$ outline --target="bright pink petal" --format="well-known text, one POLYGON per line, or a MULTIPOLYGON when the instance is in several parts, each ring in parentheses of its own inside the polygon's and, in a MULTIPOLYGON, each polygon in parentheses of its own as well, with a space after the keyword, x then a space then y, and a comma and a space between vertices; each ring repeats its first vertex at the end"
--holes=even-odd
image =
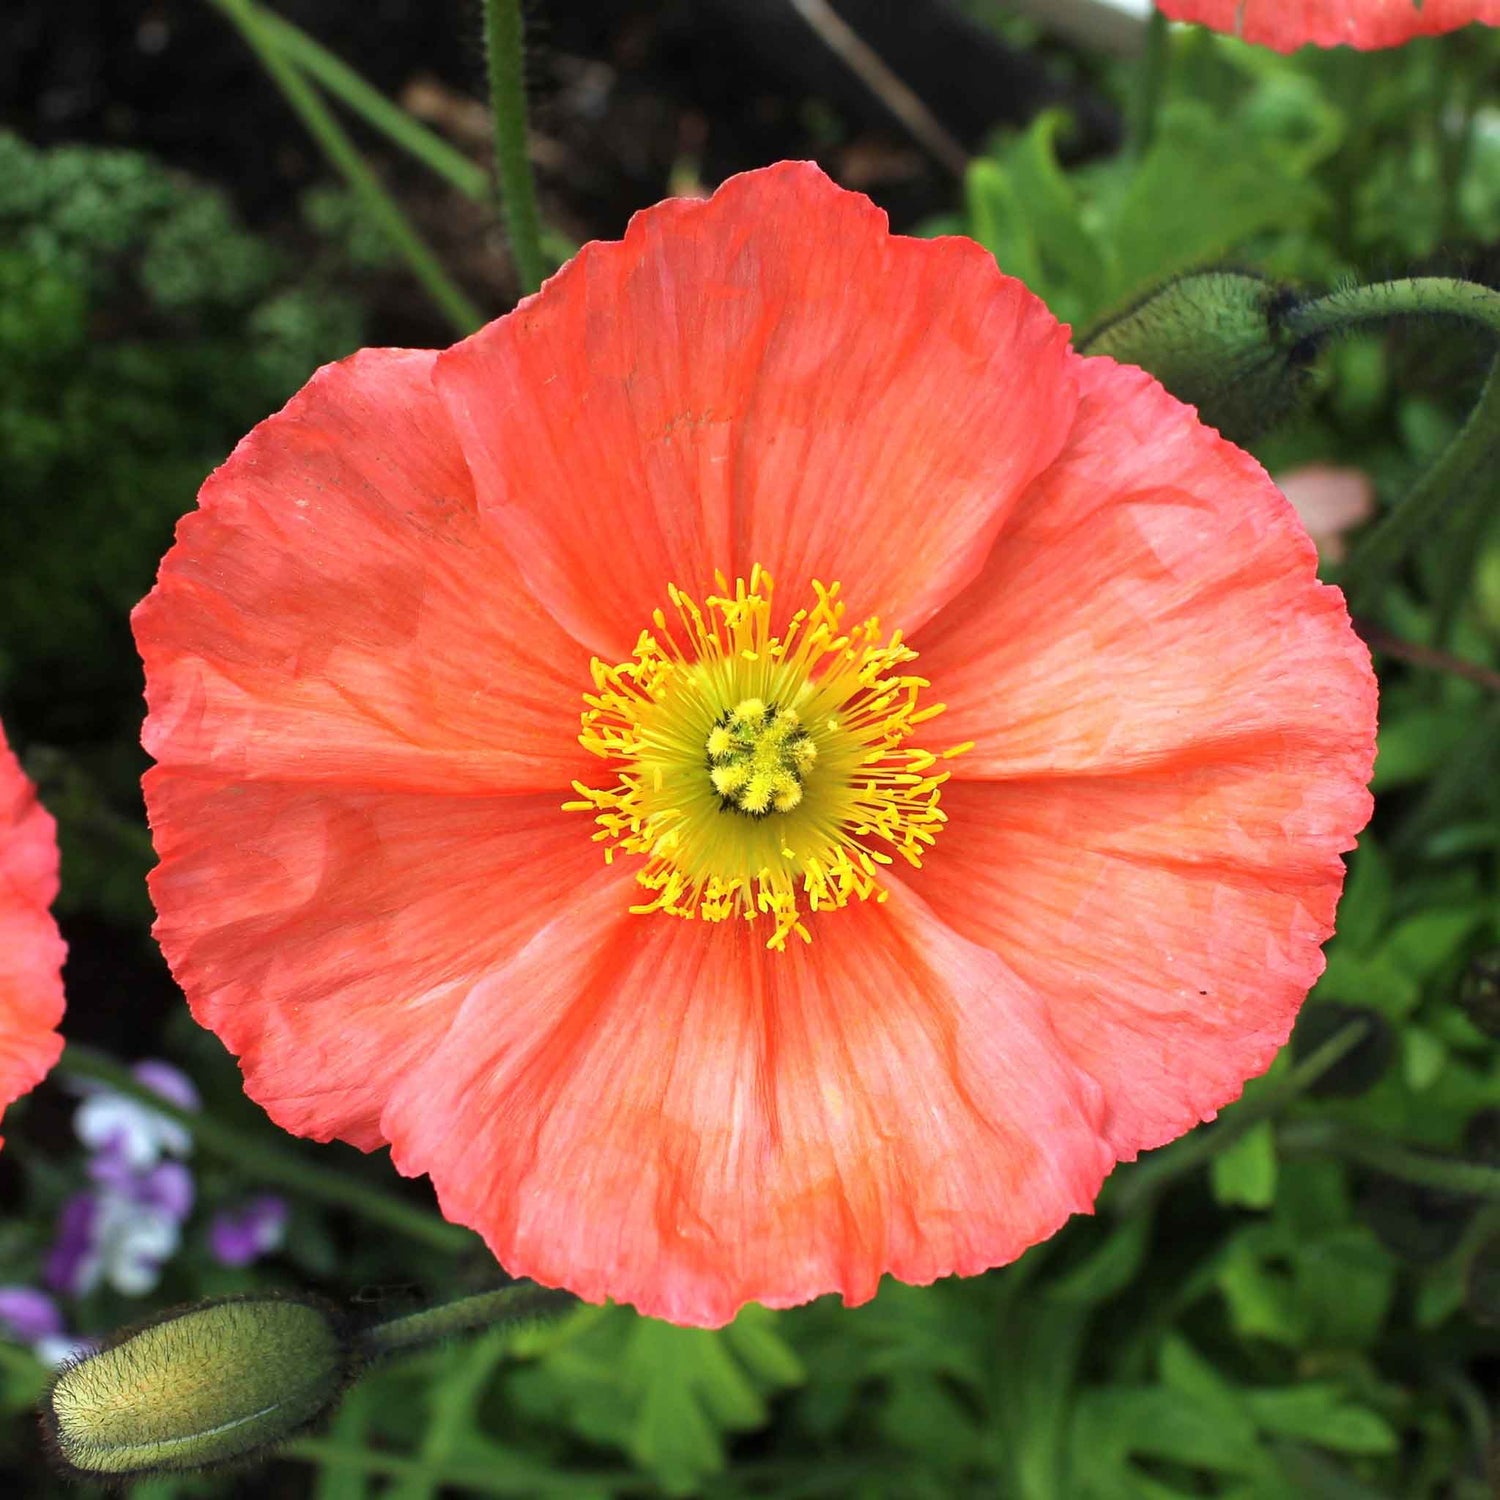
POLYGON ((154 589, 133 615, 136 639, 145 663, 150 714, 142 738, 158 762, 214 776, 445 791, 517 791, 564 787, 590 763, 576 742, 589 654, 554 624, 525 590, 501 541, 479 521, 465 464, 431 385, 432 352, 370 350, 320 371, 286 408, 257 427, 203 486, 198 510, 183 519, 154 589))
POLYGON ((160 916, 154 932, 197 1017, 239 1055, 248 1091, 284 1128, 325 1140, 338 1136, 366 1149, 383 1143, 377 1121, 390 1091, 433 1053, 470 993, 566 907, 577 885, 599 875, 602 861, 580 818, 560 810, 561 795, 439 796, 301 784, 233 782, 158 766, 146 776, 147 800, 160 863, 149 879, 160 916))
POLYGON ((1307 779, 1364 786, 1373 755, 1376 690, 1367 650, 1353 633, 1340 592, 1315 581, 1316 552, 1293 511, 1253 459, 1219 437, 1143 372, 1102 359, 1080 360, 1085 395, 1068 448, 1025 496, 975 584, 916 639, 923 671, 949 709, 932 727, 948 743, 977 742, 951 765, 956 777, 984 779, 1124 772, 1279 756, 1301 766, 1307 779))
POLYGON ((1171 19, 1196 22, 1287 53, 1307 43, 1325 47, 1346 44, 1362 50, 1397 46, 1415 37, 1445 33, 1471 23, 1500 24, 1500 0, 1157 0, 1158 8, 1171 19))
POLYGON ((884 215, 862 196, 838 189, 812 164, 789 163, 732 178, 709 201, 671 201, 635 216, 623 242, 589 245, 534 298, 441 357, 436 377, 462 441, 483 511, 511 539, 530 586, 577 636, 611 661, 626 657, 671 583, 698 594, 717 570, 746 575, 756 562, 769 570, 788 609, 810 600, 810 581, 842 581, 852 609, 911 629, 973 576, 1008 505, 1059 448, 1076 402, 1062 330, 1041 303, 970 241, 891 238, 884 215))
POLYGON ((887 906, 859 905, 818 918, 815 944, 776 956, 741 922, 716 925, 622 914, 616 890, 583 897, 470 997, 442 1044, 397 1089, 383 1123, 404 1172, 430 1172, 447 1216, 478 1228, 507 1269, 597 1300, 610 1297, 685 1324, 722 1325, 748 1299, 783 1307, 835 1290, 852 1303, 869 1299, 885 1272, 917 1284, 1006 1262, 1090 1204, 1113 1159, 1096 1132, 1096 1091, 1065 1063, 1035 996, 990 953, 955 936, 899 885, 887 906))
POLYGON ((62 1050, 62 1038, 55 1032, 65 1010, 61 972, 65 948, 49 909, 58 891, 58 852, 53 819, 41 806, 0 730, 0 1110, 27 1092, 46 1075, 62 1050))
POLYGON ((1358 777, 1291 753, 1266 752, 1213 765, 1109 777, 951 784, 943 801, 950 821, 922 868, 921 889, 941 917, 970 939, 992 949, 1045 999, 1052 1026, 1071 1059, 1105 1088, 1107 1138, 1121 1158, 1172 1139, 1238 1096, 1245 1079, 1265 1070, 1289 1032, 1299 1006, 1324 965, 1319 945, 1330 935, 1344 871, 1340 857, 1368 816, 1369 800, 1358 777))
POLYGON ((1238 1095, 1244 1079, 1267 1067, 1318 972, 1344 872, 1340 858, 1369 817, 1377 694, 1367 651, 1352 631, 1340 593, 1315 581, 1315 552, 1290 507, 1259 468, 1141 372, 1095 359, 1083 362, 1084 398, 1068 448, 1023 500, 977 583, 919 638, 923 667, 951 708, 939 721, 946 739, 975 741, 943 795, 948 822, 923 868, 921 889, 948 923, 994 951, 1047 999, 1053 1026, 1073 1058, 1105 1087, 1110 1144, 1123 1156, 1168 1140, 1238 1095))

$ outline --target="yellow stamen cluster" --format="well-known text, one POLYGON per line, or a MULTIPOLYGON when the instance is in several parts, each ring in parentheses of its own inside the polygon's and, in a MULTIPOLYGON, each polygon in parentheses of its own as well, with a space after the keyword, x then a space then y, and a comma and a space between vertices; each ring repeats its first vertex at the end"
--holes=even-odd
POLYGON ((802 781, 817 759, 817 748, 795 711, 766 704, 759 698, 746 698, 723 713, 708 734, 706 746, 710 780, 725 806, 755 816, 790 812, 802 799, 802 781))
POLYGON ((936 753, 904 744, 943 705, 917 706, 925 680, 901 670, 916 658, 897 631, 883 644, 877 619, 846 628, 839 586, 814 584, 816 601, 772 635, 772 579, 759 567, 699 603, 674 587, 667 589, 676 618, 658 610, 626 663, 592 662, 593 691, 585 694, 580 743, 613 765, 618 781, 602 790, 575 783, 580 799, 565 806, 594 814, 607 861, 621 851, 645 857, 637 878, 653 898, 631 910, 710 920, 771 918, 770 948, 781 949, 792 932, 811 940, 803 915, 861 899, 885 899, 879 871, 899 858, 916 867, 945 819, 939 805, 943 760, 969 746, 936 753))

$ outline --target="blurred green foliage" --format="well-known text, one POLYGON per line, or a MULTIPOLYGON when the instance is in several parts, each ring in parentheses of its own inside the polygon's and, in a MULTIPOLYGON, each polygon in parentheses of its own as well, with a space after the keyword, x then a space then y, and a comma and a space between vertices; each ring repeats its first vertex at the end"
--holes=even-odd
MULTIPOLYGON (((244 1482, 186 1478, 135 1486, 138 1497, 307 1492, 321 1500, 434 1500, 438 1495, 1000 1497, 1004 1500, 1484 1500, 1500 1481, 1494 1426, 1500 1319, 1500 1055, 1485 1022, 1500 932, 1500 699, 1479 681, 1384 656, 1378 816, 1353 859, 1337 937, 1292 1046, 1217 1122, 1115 1174, 1098 1209, 1004 1271, 920 1289, 891 1284, 866 1308, 749 1309, 722 1333, 675 1329, 617 1309, 582 1309, 549 1327, 427 1351, 381 1369, 354 1389, 328 1433, 296 1443, 282 1466, 244 1482), (1335 1066, 1313 1069, 1320 1048, 1363 1024, 1366 1038, 1335 1066), (1447 1168, 1478 1169, 1460 1192, 1447 1168)), ((355 342, 358 316, 347 300, 234 225, 220 198, 130 155, 64 150, 43 155, 0 141, 0 683, 14 691, 55 671, 80 688, 65 711, 89 719, 86 684, 121 681, 121 624, 203 471, 319 361, 355 342)), ((1289 60, 1194 32, 1178 34, 1150 148, 1070 169, 1059 163, 1065 119, 1048 114, 974 163, 956 216, 933 228, 972 233, 1066 317, 1086 324, 1176 272, 1217 260, 1311 282, 1398 273, 1435 254, 1447 272, 1482 262, 1500 231, 1500 118, 1481 90, 1500 60, 1500 38, 1470 33, 1379 55, 1305 53, 1289 60)), ((1323 361, 1307 411, 1256 448, 1273 470, 1311 459, 1358 463, 1387 503, 1400 495, 1460 425, 1484 349, 1459 329, 1418 327, 1350 339, 1323 361)), ((454 1295, 478 1270, 371 1232, 313 1202, 299 1202, 280 1261, 240 1274, 211 1267, 198 1242, 171 1269, 171 1298, 298 1281, 347 1295, 352 1282, 419 1275, 432 1296, 454 1295)), ((1379 624, 1394 636, 1492 671, 1500 666, 1500 543, 1493 504, 1461 548, 1435 535, 1381 600, 1379 624)), ((182 1016, 163 1042, 251 1143, 281 1138, 238 1094, 233 1066, 182 1016)), ((36 1223, 0 1226, 0 1257, 34 1268, 67 1174, 16 1130, 36 1223)), ((69 859, 70 902, 116 910, 122 861, 69 859)), ((102 815, 89 793, 86 753, 46 769, 67 825, 102 815)), ((20 1413, 41 1378, 30 1356, 0 1343, 0 1407, 20 1413)), ((255 1182, 253 1154, 201 1164, 209 1200, 255 1182)), ((317 223, 346 239, 358 229, 338 200, 314 200, 317 223)), ((125 1311, 107 1300, 79 1313, 102 1328, 125 1311)), ((338 1160, 374 1179, 379 1164, 338 1160)))
POLYGON ((321 362, 349 353, 363 341, 359 302, 336 282, 348 257, 332 252, 304 267, 238 223, 223 194, 132 152, 68 146, 42 152, 0 132, 0 623, 0 691, 12 727, 32 746, 68 745, 69 757, 42 755, 33 767, 61 824, 69 874, 62 910, 92 907, 137 918, 147 910, 141 877, 150 857, 142 830, 121 825, 121 810, 134 817, 140 686, 127 614, 149 588, 177 518, 191 507, 199 483, 250 426, 281 404, 321 362))

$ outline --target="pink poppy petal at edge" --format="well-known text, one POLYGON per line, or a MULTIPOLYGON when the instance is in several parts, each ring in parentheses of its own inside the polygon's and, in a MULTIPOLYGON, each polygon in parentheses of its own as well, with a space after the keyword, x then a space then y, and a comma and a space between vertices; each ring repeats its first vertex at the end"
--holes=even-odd
MULTIPOLYGON (((929 732, 934 742, 976 744, 951 764, 955 778, 982 779, 1122 773, 1295 751, 1310 783, 1330 778, 1363 788, 1373 756, 1376 688, 1368 651, 1352 631, 1341 592, 1315 581, 1316 551, 1291 507, 1254 460, 1203 425, 1144 372, 1103 359, 1080 360, 1085 395, 1069 445, 1020 503, 975 584, 914 639, 934 695, 949 706, 929 732)), ((1361 789, 1349 805, 1366 813, 1348 831, 1363 826, 1370 802, 1361 789)))
POLYGON ((1042 996, 1062 1047, 1105 1089, 1107 1138, 1122 1159, 1174 1138, 1239 1096, 1245 1079, 1265 1071, 1289 1033, 1300 1004, 1324 967, 1320 944, 1330 935, 1344 872, 1338 855, 1364 820, 1363 793, 1353 782, 1311 783, 1305 767, 1268 756, 1258 762, 1110 778, 1046 779, 1008 783, 954 783, 944 801, 951 821, 923 868, 921 889, 942 917, 965 936, 992 949, 1042 996))
POLYGON ((611 1297, 684 1324, 720 1326, 748 1299, 785 1307, 834 1289, 852 1303, 868 1300, 884 1272, 918 1284, 1007 1262, 1089 1206, 1114 1158, 1098 1134, 1098 1089, 1063 1058, 1037 997, 988 952, 956 936, 896 882, 890 903, 854 906, 819 918, 815 945, 776 956, 740 921, 716 925, 623 915, 615 893, 603 888, 560 911, 509 964, 472 992, 440 1047, 399 1083, 382 1123, 401 1171, 431 1174, 446 1215, 479 1230, 506 1269, 596 1300, 611 1297))
POLYGON ((570 777, 593 766, 576 741, 588 655, 527 596, 505 552, 478 520, 465 468, 430 384, 432 353, 373 350, 323 370, 283 412, 260 425, 204 487, 200 510, 184 519, 155 589, 133 617, 148 677, 145 743, 159 761, 144 783, 159 865, 150 878, 160 944, 197 1017, 242 1056, 249 1091, 289 1130, 379 1145, 377 1119, 392 1077, 430 1046, 477 977, 504 958, 573 884, 601 867, 579 819, 560 810, 570 777))
POLYGON ((757 562, 772 573, 782 614, 811 601, 810 582, 844 582, 852 610, 910 630, 973 576, 1008 505, 1059 449, 1075 404, 1064 328, 981 248, 963 239, 924 241, 888 236, 886 216, 864 197, 838 188, 810 163, 787 163, 729 179, 710 200, 673 200, 634 216, 623 242, 592 244, 518 310, 440 356, 436 373, 475 478, 480 508, 510 538, 533 591, 599 656, 623 660, 672 583, 700 595, 717 569, 744 575, 757 562))
POLYGON ((58 891, 58 850, 53 819, 41 806, 0 730, 0 1111, 38 1084, 61 1054, 62 1040, 55 1030, 64 1013, 61 973, 65 948, 49 909, 58 891))
POLYGON ((921 661, 951 710, 938 721, 947 737, 976 740, 944 794, 949 821, 923 866, 921 889, 947 923, 994 951, 1047 998, 1052 1022, 1068 1053, 1106 1088, 1109 1141, 1123 1157, 1172 1138, 1238 1095, 1244 1079, 1267 1067, 1318 973, 1344 874, 1341 858, 1369 817, 1377 693, 1367 651, 1351 630, 1340 594, 1315 582, 1313 549, 1290 508, 1259 469, 1140 372, 1089 360, 1076 430, 1063 456, 1025 499, 975 586, 932 626, 921 661))
POLYGON ((1500 0, 1157 0, 1158 8, 1171 19, 1199 23, 1288 54, 1306 43, 1324 47, 1346 44, 1362 50, 1397 46, 1416 37, 1445 33, 1471 23, 1500 24, 1500 0))
POLYGON ((137 608, 132 619, 147 678, 146 750, 160 763, 228 777, 415 790, 493 792, 564 788, 591 763, 575 740, 590 657, 528 595, 499 539, 478 520, 467 470, 431 384, 432 352, 376 349, 326 367, 280 412, 259 425, 203 486, 198 509, 184 518, 152 592, 137 608))
MULTIPOLYGON (((240 1059, 248 1092, 284 1128, 322 1140, 341 1138, 368 1150, 384 1142, 377 1123, 389 1091, 433 1052, 474 987, 516 953, 588 881, 600 878, 603 863, 576 814, 563 813, 558 794, 447 797, 347 789, 334 799, 317 787, 276 783, 232 783, 157 767, 146 775, 148 800, 161 862, 150 880, 159 915, 155 934, 200 1023, 210 1026, 240 1059)), ((629 902, 628 876, 608 878, 621 911, 629 902)))

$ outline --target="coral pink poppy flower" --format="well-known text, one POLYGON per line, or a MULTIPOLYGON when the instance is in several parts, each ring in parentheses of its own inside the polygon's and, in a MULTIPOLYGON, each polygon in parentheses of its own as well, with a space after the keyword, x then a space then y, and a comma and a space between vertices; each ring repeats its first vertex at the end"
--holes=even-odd
POLYGON ((64 1009, 61 972, 65 948, 49 909, 58 889, 58 851, 53 820, 40 804, 0 730, 0 1111, 40 1082, 56 1061, 63 1043, 56 1030, 64 1009))
POLYGON ((210 478, 134 621, 147 672, 158 937, 196 1013, 240 1056, 249 1091, 288 1130, 391 1150, 404 1173, 430 1173, 446 1215, 478 1229, 509 1271, 690 1324, 718 1325, 748 1299, 787 1306, 833 1290, 862 1301, 886 1272, 913 1283, 1003 1264, 1091 1203, 1110 1166, 1209 1117, 1272 1059, 1321 963, 1349 846, 1367 817, 1376 697, 1368 659, 1293 512, 1259 468, 1139 371, 1075 355, 1048 310, 972 241, 892 238, 878 209, 806 164, 783 164, 639 214, 620 243, 589 245, 533 299, 445 353, 371 350, 322 371, 210 478))
POLYGON ((1500 24, 1500 0, 1157 0, 1158 9, 1171 19, 1196 22, 1287 54, 1306 44, 1328 47, 1344 44, 1364 50, 1398 46, 1416 37, 1446 33, 1472 23, 1500 24))

